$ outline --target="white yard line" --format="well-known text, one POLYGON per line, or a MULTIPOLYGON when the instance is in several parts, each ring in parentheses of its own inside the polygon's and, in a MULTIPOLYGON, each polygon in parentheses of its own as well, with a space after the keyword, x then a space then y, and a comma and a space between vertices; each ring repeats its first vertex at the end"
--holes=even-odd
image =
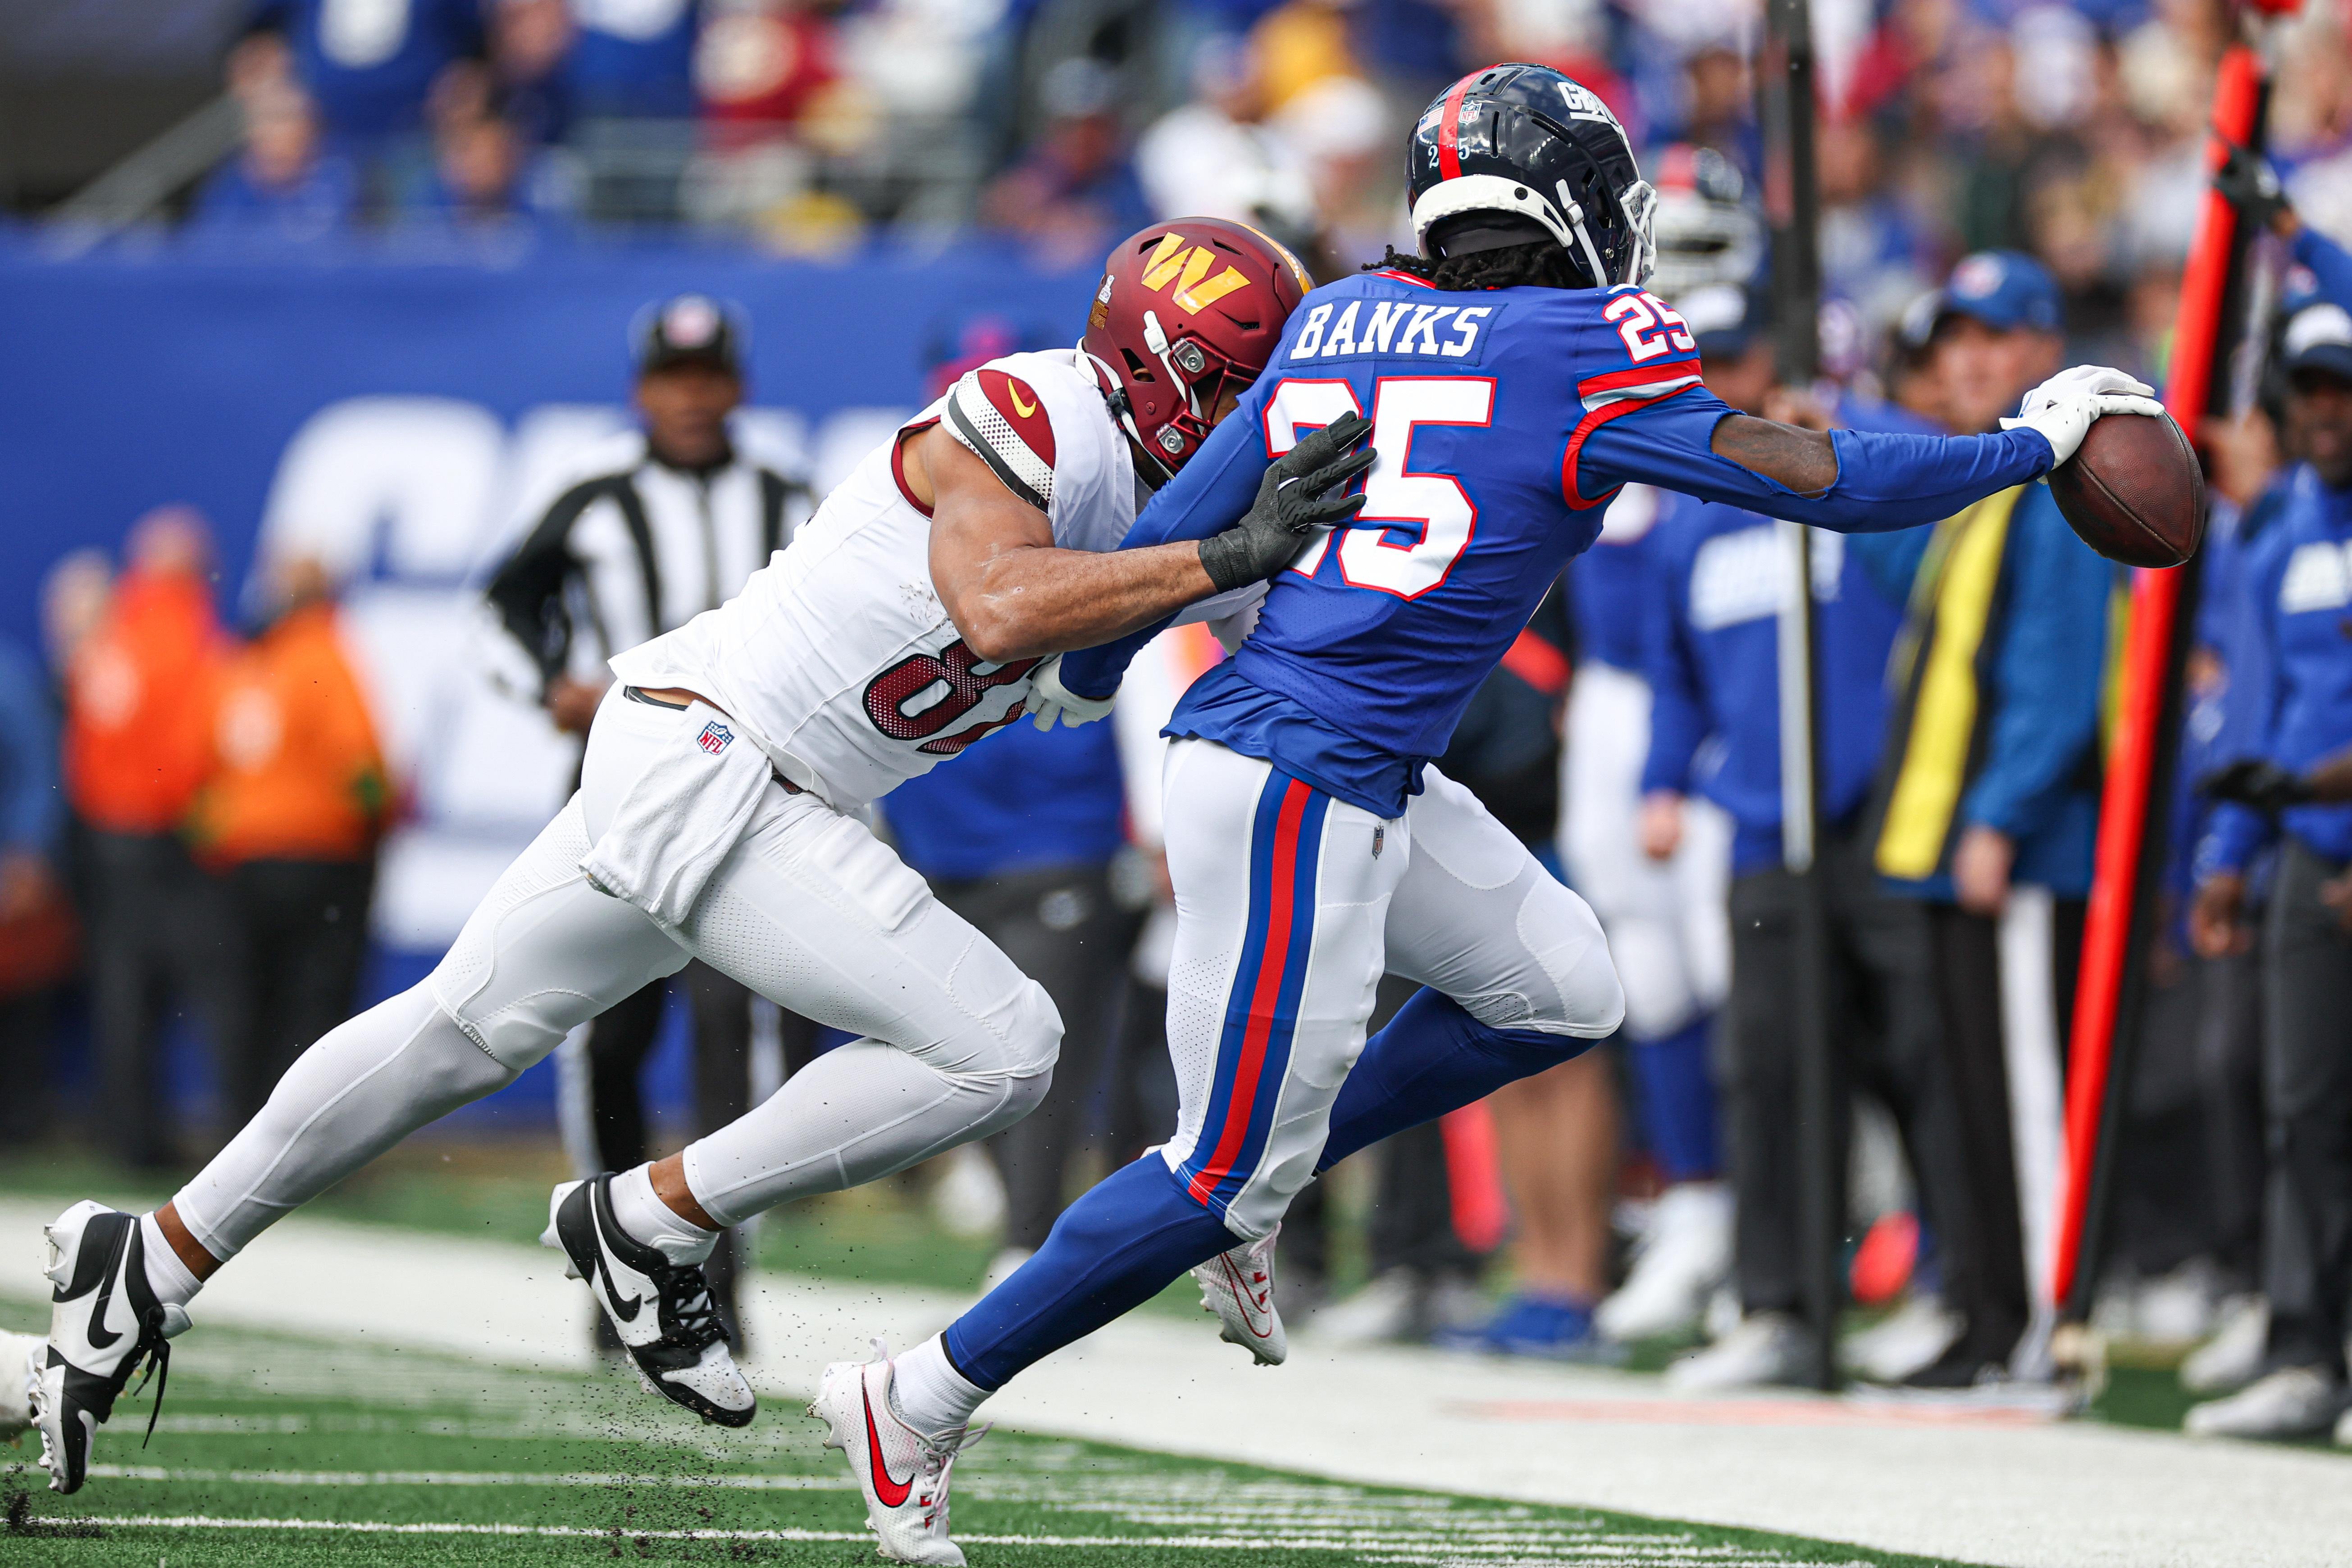
MULTIPOLYGON (((42 1523, 64 1527, 262 1530, 391 1535, 469 1535, 561 1538, 761 1541, 812 1542, 857 1542, 870 1538, 871 1531, 821 1531, 792 1528, 765 1530, 636 1530, 453 1521, 387 1522, 178 1515, 90 1515, 44 1519, 42 1523)), ((961 1538, 973 1543, 1066 1546, 1254 1547, 1277 1543, 1255 1538, 995 1536, 974 1535, 961 1538)))
MULTIPOLYGON (((2352 1468, 2331 1456, 1937 1405, 1831 1401, 1796 1394, 1680 1400, 1648 1376, 1398 1349, 1334 1352, 1302 1337, 1284 1368, 1260 1369, 1201 1325, 1137 1315, 1033 1368, 982 1413, 1013 1428, 1395 1486, 1748 1527, 2017 1568, 2335 1568, 2352 1538, 2352 1468)), ((546 1250, 295 1217, 263 1237, 193 1305, 195 1319, 464 1355, 512 1367, 587 1367, 588 1297, 546 1250)), ((746 1303, 766 1422, 793 1420, 826 1362, 866 1355, 870 1334, 902 1348, 942 1326, 964 1302, 942 1294, 762 1274, 746 1303)), ((30 1258, 38 1226, 64 1205, 0 1199, 0 1259, 30 1258)), ((46 1283, 29 1269, 0 1273, 0 1292, 46 1295, 46 1283)))
MULTIPOLYGON (((1694 1568, 1706 1564, 1755 1563, 1759 1568, 1854 1568, 1847 1563, 1728 1552, 1724 1548, 1632 1537, 1582 1538, 1555 1542, 1455 1541, 1414 1552, 1386 1539, 1305 1532, 1288 1535, 1217 1534, 1081 1536, 1041 1534, 958 1533, 959 1543, 972 1546, 1255 1551, 1282 1550, 1376 1551, 1388 1563, 1436 1564, 1490 1559, 1501 1563, 1552 1561, 1564 1565, 1623 1563, 1630 1568, 1694 1568)), ((870 1541, 872 1532, 798 1529, 692 1530, 516 1525, 489 1522, 422 1521, 403 1523, 187 1515, 90 1515, 44 1520, 55 1527, 256 1530, 373 1535, 478 1536, 630 1541, 639 1540, 801 1542, 856 1542, 870 1541)))
POLYGON ((858 1484, 852 1476, 764 1475, 682 1475, 462 1471, 336 1471, 259 1470, 95 1464, 88 1467, 90 1479, 153 1482, 277 1485, 306 1488, 449 1487, 552 1487, 856 1492, 858 1484))

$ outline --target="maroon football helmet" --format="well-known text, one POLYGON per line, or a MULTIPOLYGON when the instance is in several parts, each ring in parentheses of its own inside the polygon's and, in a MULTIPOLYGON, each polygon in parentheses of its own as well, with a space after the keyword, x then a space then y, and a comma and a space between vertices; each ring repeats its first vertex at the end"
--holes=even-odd
POLYGON ((1207 437, 1214 412, 1225 393, 1244 390, 1265 366, 1280 341, 1285 320, 1313 284, 1301 264, 1287 248, 1248 226, 1210 218, 1183 218, 1151 226, 1118 246, 1109 258, 1081 345, 1115 415, 1138 446, 1162 470, 1154 482, 1173 475, 1207 437))

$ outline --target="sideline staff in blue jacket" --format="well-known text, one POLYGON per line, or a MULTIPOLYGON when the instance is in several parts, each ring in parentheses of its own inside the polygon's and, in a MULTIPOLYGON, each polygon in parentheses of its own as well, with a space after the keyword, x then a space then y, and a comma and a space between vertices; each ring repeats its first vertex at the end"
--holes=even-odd
MULTIPOLYGON (((2002 1373, 2028 1322, 2028 1287, 2011 1126, 1999 921, 2013 883, 2041 884, 2054 895, 2050 984, 2056 1004, 2042 1038, 2054 1049, 2069 1016, 2097 830, 2100 704, 2118 573, 2074 536, 2046 487, 2031 483, 1991 496, 1937 527, 1919 553, 1893 682, 1897 698, 1883 783, 1876 865, 1896 890, 1922 900, 1928 922, 1946 1053, 1993 1298, 2003 1310, 1986 1310, 1926 1381, 1966 1387, 1986 1372, 2002 1373)), ((2040 263, 2017 252, 1985 252, 1964 258, 1920 321, 1927 329, 1927 374, 1938 382, 1948 422, 1955 431, 1991 429, 2029 387, 2061 366, 2063 346, 2058 289, 2040 263)))
MULTIPOLYGON (((2275 817, 2237 803, 2217 806, 2197 859, 2200 876, 2190 921, 2193 943, 2207 957, 2245 950, 2246 869, 2256 850, 2275 837, 2280 849, 2263 941, 2265 985, 2264 1081, 2272 1192, 2262 1253, 2271 1314, 2265 1376, 2235 1396, 2192 1411, 2189 1430, 2236 1436, 2288 1437, 2326 1432, 2347 1405, 2345 1343, 2352 1260, 2352 937, 2345 922, 2352 906, 2352 805, 2310 803, 2308 784, 2271 791, 2275 817)), ((2282 513, 2256 540, 2243 565, 2247 603, 2266 657, 2265 679, 2233 680, 2231 697, 2250 704, 2258 737, 2252 750, 2289 787, 2352 744, 2352 317, 2338 304, 2317 304, 2297 314, 2286 331, 2286 444, 2306 461, 2290 482, 2282 513)))

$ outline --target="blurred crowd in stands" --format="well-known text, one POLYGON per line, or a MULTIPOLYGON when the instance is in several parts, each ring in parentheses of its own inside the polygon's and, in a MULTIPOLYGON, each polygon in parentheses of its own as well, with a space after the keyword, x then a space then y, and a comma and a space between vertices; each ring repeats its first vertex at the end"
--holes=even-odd
MULTIPOLYGON (((1662 191, 1658 290, 1689 321, 1715 390, 1734 406, 1810 423, 1960 432, 1986 429, 2063 364, 2111 363, 2158 382, 2203 180, 2200 127, 2231 24, 2210 1, 1819 0, 1823 381, 1776 386, 1752 63, 1761 16, 1746 0, 268 0, 226 63, 247 140, 194 195, 189 224, 289 243, 351 226, 692 225, 802 255, 974 229, 1013 237, 1043 266, 1082 268, 1150 218, 1198 212, 1259 223, 1334 276, 1406 235, 1398 152, 1412 114, 1465 66, 1521 57, 1569 69, 1616 110, 1662 191)), ((1281 1288, 1293 1319, 1340 1342, 1423 1339, 1495 1352, 1614 1362, 1642 1340, 1706 1340, 1670 1374, 1696 1389, 1789 1382, 1803 1375, 1790 884, 1782 858, 1775 626, 1792 584, 1784 525, 1633 488, 1504 662, 1442 762, 1596 906, 1627 984, 1628 1024, 1609 1047, 1374 1151, 1361 1268, 1319 1183, 1285 1226, 1281 1288)), ((2326 1431, 2344 1409, 2352 1149, 2352 819, 2309 782, 2352 726, 2352 267, 2332 273, 2318 232, 2352 233, 2352 60, 2342 7, 2315 5, 2279 48, 2273 144, 2296 203, 2263 254, 2286 281, 2267 375, 2246 408, 2207 432, 2214 503, 2166 877, 2098 1323, 2185 1347, 2194 1392, 2239 1395, 2200 1429, 2271 1436, 2326 1431)), ((1885 1312, 1843 1346, 1851 1373, 1933 1389, 2016 1391, 2046 1384, 2061 1089, 2126 583, 2028 486, 1929 530, 1812 542, 1811 588, 1822 628, 1826 883, 1853 1300, 1885 1312)), ((175 993, 210 1009, 236 1112, 353 999, 373 847, 396 801, 333 634, 332 584, 305 562, 279 563, 268 628, 242 641, 216 624, 201 520, 170 510, 138 522, 120 566, 73 557, 49 580, 47 666, 0 665, 2 1031, 24 1071, 45 1052, 45 1002, 83 953, 110 1128, 134 1163, 184 1155, 152 1110, 154 1017, 175 993)), ((1159 1036, 1172 912, 1157 861, 1157 718, 1219 649, 1175 632, 1131 676, 1115 723, 1043 734, 1015 725, 883 803, 900 853, 1053 992, 1069 1028, 1054 1103, 937 1181, 949 1217, 1002 1227, 1005 1268, 1038 1243, 1081 1172, 1130 1156, 1172 1124, 1174 1088, 1159 1036)), ((726 310, 686 296, 638 325, 638 433, 577 476, 488 589, 523 687, 569 729, 594 710, 604 657, 730 595, 762 552, 749 543, 692 578, 647 570, 677 474, 739 499, 722 524, 772 546, 806 512, 800 482, 735 456, 722 427, 740 389, 726 310), (653 579, 701 584, 686 600, 636 606, 653 579)), ((597 1163, 629 1164, 649 1136, 634 1086, 652 1025, 614 1016, 566 1068, 584 1077, 597 1163)), ((701 1037, 697 1121, 724 1121, 744 1091, 742 998, 688 975, 701 1037)), ((933 392, 969 363, 1035 342, 982 319, 938 349, 933 392)), ((788 1028, 787 1068, 824 1043, 788 1028)), ((38 1097, 7 1097, 23 1134, 38 1097)))
MULTIPOLYGON (((260 0, 225 63, 225 85, 245 114, 246 143, 192 195, 191 225, 292 243, 359 226, 408 233, 576 233, 606 226, 675 226, 740 235, 788 254, 839 254, 874 235, 933 245, 971 229, 1016 236, 1046 263, 1083 267, 1147 217, 1196 213, 1251 219, 1330 268, 1356 264, 1402 233, 1401 132, 1439 85, 1479 63, 1515 57, 1559 66, 1596 88, 1646 151, 1679 144, 1716 149, 1752 181, 1760 172, 1750 69, 1762 9, 1748 0, 260 0)), ((1856 310, 1855 354, 1958 255, 2008 246, 2042 256, 2074 305, 2072 331, 2101 357, 2127 363, 2159 338, 2193 210, 2195 136, 2227 24, 2218 0, 1823 0, 1814 17, 1821 56, 1823 247, 1832 291, 1856 310)), ((2352 202, 2352 182, 2336 160, 2352 119, 2352 76, 2333 8, 2316 5, 2281 58, 2279 142, 2336 204, 2352 202)))

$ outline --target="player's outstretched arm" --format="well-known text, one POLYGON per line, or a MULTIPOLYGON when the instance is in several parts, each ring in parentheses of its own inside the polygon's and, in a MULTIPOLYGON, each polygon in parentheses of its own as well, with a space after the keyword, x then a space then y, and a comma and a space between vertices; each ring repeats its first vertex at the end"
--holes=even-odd
MULTIPOLYGON (((1359 445, 1370 431, 1370 422, 1352 414, 1303 437, 1282 458, 1269 460, 1259 421, 1259 390, 1254 388, 1235 415, 1222 421, 1198 453, 1146 506, 1120 547, 1126 552, 1187 540, 1201 540, 1221 578, 1244 585, 1275 576, 1296 557, 1307 530, 1333 527, 1360 506, 1360 499, 1318 495, 1326 486, 1341 485, 1374 460, 1373 451, 1359 445), (1297 519, 1287 538, 1260 530, 1264 558, 1245 560, 1239 550, 1221 556, 1212 541, 1286 503, 1296 506, 1302 499, 1330 502, 1328 521, 1297 519), (1306 482, 1292 487, 1284 480, 1303 474, 1306 482)), ((1142 625, 1123 637, 1082 648, 1063 658, 1057 675, 1072 693, 1100 702, 1115 693, 1134 657, 1176 616, 1142 625)), ((1247 605, 1227 605, 1220 614, 1247 605)))
POLYGON ((1035 657, 1114 637, 1216 591, 1194 542, 1148 550, 1098 553, 1057 548, 1045 513, 1013 496, 985 463, 937 426, 908 440, 906 468, 911 487, 928 479, 933 512, 929 555, 932 579, 943 605, 971 650, 991 663, 1035 657))
POLYGON ((2021 416, 1997 433, 1950 437, 1887 432, 1806 430, 1737 413, 1698 386, 1595 426, 1584 442, 1570 476, 1577 492, 1594 500, 1622 482, 1643 481, 1697 497, 1841 531, 1881 531, 1943 520, 1990 494, 2042 477, 2074 454, 2093 419, 2107 413, 2160 413, 2146 386, 2112 369, 2077 366, 2029 393, 2021 416))
POLYGON ((1307 440, 1260 473, 1255 500, 1207 535, 1099 553, 1056 548, 1045 514, 1013 496, 984 462, 934 429, 910 439, 907 468, 911 483, 920 460, 934 508, 929 559, 934 583, 968 647, 987 660, 1001 661, 1094 646, 1159 623, 1187 605, 1267 577, 1294 557, 1311 535, 1342 521, 1362 506, 1362 497, 1339 492, 1375 458, 1371 450, 1348 451, 1370 427, 1359 418, 1353 427, 1307 440))

